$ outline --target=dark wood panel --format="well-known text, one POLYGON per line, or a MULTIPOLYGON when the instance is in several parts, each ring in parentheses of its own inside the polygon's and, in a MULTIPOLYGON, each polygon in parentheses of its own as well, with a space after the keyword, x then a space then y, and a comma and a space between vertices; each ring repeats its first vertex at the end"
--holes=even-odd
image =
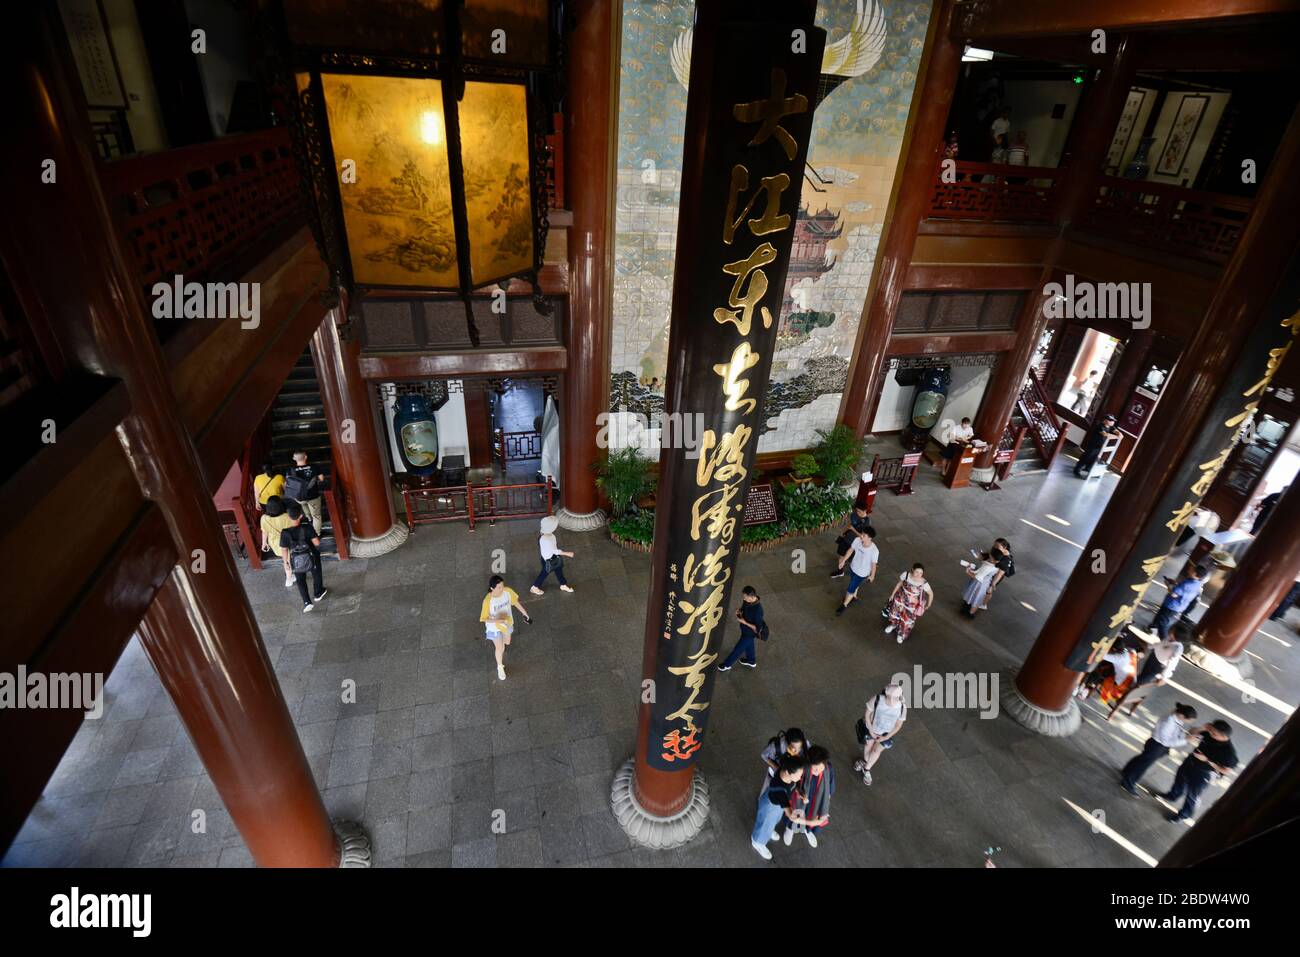
POLYGON ((926 264, 945 265, 964 264, 986 268, 999 265, 1028 266, 1042 268, 1052 240, 1050 235, 1005 234, 988 236, 965 234, 931 234, 918 235, 913 247, 909 267, 926 264))
POLYGON ((962 0, 957 7, 952 34, 953 38, 988 47, 990 41, 1003 37, 1031 37, 1076 34, 1086 37, 1095 29, 1120 30, 1205 26, 1240 18, 1286 16, 1295 12, 1293 0, 1179 0, 1178 4, 1163 0, 1094 0, 1089 4, 1044 3, 1040 0, 1000 0, 995 4, 982 0, 962 0))
MULTIPOLYGON (((21 660, 31 672, 109 674, 178 556, 160 509, 151 504, 144 506, 116 548, 104 560, 101 571, 78 602, 69 594, 60 609, 68 608, 67 618, 34 654, 21 660)), ((0 789, 0 851, 7 847, 30 812, 83 720, 83 712, 72 710, 1 709, 0 714, 0 766, 5 767, 5 786, 0 789)), ((5 669, 14 670, 6 653, 5 669)))
POLYGON ((1025 290, 1033 288, 1041 276, 1042 268, 1038 265, 979 266, 967 265, 914 264, 909 267, 905 280, 905 288, 911 290, 1025 290))
POLYGON ((84 448, 76 463, 45 489, 41 498, 22 512, 8 512, 0 538, 0 553, 5 556, 5 572, 0 577, 0 621, 4 622, 0 671, 29 658, 57 624, 75 598, 93 579, 144 503, 139 486, 116 435, 110 432, 96 444, 84 448))
POLYGON ((384 381, 411 379, 537 372, 558 372, 567 369, 567 352, 562 347, 540 347, 495 353, 423 354, 419 355, 405 354, 363 355, 359 360, 362 374, 366 379, 384 381))
POLYGON ((1014 331, 996 332, 955 333, 946 335, 923 334, 919 335, 895 335, 890 337, 887 354, 891 356, 1003 352, 1012 349, 1018 336, 1014 331))

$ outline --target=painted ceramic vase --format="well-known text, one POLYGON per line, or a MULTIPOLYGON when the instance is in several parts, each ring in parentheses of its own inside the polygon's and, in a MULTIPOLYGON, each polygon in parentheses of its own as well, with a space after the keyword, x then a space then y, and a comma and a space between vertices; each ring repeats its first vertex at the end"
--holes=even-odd
POLYGON ((432 474, 437 468, 439 444, 436 419, 430 408, 428 399, 420 395, 404 395, 397 398, 394 407, 397 413, 392 421, 398 447, 407 471, 413 475, 424 476, 432 474))

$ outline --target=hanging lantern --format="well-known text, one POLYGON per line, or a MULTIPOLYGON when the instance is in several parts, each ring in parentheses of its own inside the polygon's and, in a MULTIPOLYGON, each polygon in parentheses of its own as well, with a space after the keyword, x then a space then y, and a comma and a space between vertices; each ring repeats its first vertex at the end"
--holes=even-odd
POLYGON ((294 139, 312 199, 312 226, 322 253, 337 280, 356 300, 373 292, 456 293, 464 300, 471 343, 480 343, 469 302, 471 293, 518 277, 531 281, 539 310, 547 312, 538 282, 548 229, 544 165, 549 105, 541 102, 542 79, 555 78, 561 5, 555 0, 412 0, 399 4, 365 0, 281 0, 280 36, 297 95, 293 112, 294 139))

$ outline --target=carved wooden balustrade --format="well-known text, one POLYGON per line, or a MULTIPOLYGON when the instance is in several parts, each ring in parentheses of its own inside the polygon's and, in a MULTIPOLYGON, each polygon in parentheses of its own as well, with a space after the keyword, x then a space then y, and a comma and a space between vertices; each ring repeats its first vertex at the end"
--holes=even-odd
POLYGON ((1249 199, 1188 189, 1149 181, 1136 181, 1113 177, 1101 177, 1093 204, 1084 214, 1083 226, 1138 244, 1166 249, 1181 255, 1218 264, 1226 263, 1240 238, 1253 204, 1249 199))
POLYGON ((103 164, 101 178, 103 189, 121 225, 123 243, 134 257, 145 290, 180 273, 187 281, 211 276, 213 268, 240 259, 254 242, 280 225, 303 221, 305 206, 287 129, 277 128, 161 152, 133 156, 103 164))
POLYGON ((1056 199, 1065 169, 956 161, 952 174, 946 175, 942 165, 936 173, 928 214, 929 218, 986 221, 1002 221, 1032 223, 1048 223, 1054 219, 1056 199))
POLYGON ((1062 422, 1052 409, 1052 404, 1036 374, 1031 368, 1021 390, 1018 405, 1038 452, 1046 467, 1050 466, 1066 441, 1066 431, 1062 422))

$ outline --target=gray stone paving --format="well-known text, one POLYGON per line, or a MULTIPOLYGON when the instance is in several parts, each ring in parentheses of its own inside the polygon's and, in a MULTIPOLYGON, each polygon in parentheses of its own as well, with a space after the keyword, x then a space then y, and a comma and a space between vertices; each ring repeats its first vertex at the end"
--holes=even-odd
MULTIPOLYGON (((1061 463, 1053 473, 1013 478, 996 494, 974 488, 950 492, 927 470, 910 498, 882 493, 875 510, 883 567, 866 600, 837 620, 832 613, 843 583, 828 580, 834 534, 799 540, 784 549, 742 556, 737 580, 760 590, 774 637, 759 650, 759 667, 720 674, 701 766, 713 794, 709 826, 691 845, 659 854, 631 847, 607 808, 611 775, 633 748, 649 558, 616 548, 602 532, 560 535, 577 556, 565 565, 577 594, 527 594, 535 569, 535 522, 421 527, 404 548, 378 559, 326 564, 329 599, 307 616, 274 572, 246 574, 247 587, 310 762, 332 815, 362 820, 372 836, 377 866, 978 866, 985 846, 1001 846, 1000 866, 1145 866, 1116 836, 1157 859, 1185 826, 1165 823, 1158 800, 1129 798, 1116 787, 1116 769, 1142 746, 1155 717, 1188 695, 1204 715, 1232 720, 1243 759, 1253 755, 1291 710, 1255 699, 1185 663, 1150 711, 1107 725, 1093 703, 1086 703, 1084 729, 1068 740, 1041 739, 1003 716, 983 721, 974 710, 915 710, 867 789, 848 769, 856 751, 851 727, 866 700, 896 671, 1004 672, 1023 658, 1066 578, 1116 479, 1079 483, 1061 463), (775 861, 763 863, 748 845, 762 769, 757 755, 768 737, 791 724, 830 748, 841 778, 820 848, 774 846, 775 861), (533 614, 507 655, 508 681, 498 682, 477 615, 494 548, 507 550, 511 581, 533 614), (965 551, 1000 535, 1013 541, 1018 572, 973 623, 958 617, 965 551), (877 614, 894 576, 918 559, 926 564, 938 601, 902 647, 882 635, 877 614), (342 680, 357 681, 357 704, 341 704, 342 680), (791 573, 793 547, 807 551, 807 573, 791 573), (495 812, 504 812, 505 834, 491 831, 495 812), (1107 829, 1094 829, 1093 811, 1104 810, 1107 829)), ((109 680, 106 716, 84 725, 2 864, 9 866, 251 866, 252 862, 150 666, 133 641, 109 680), (206 833, 191 833, 194 809, 207 812, 206 833)), ((1259 690, 1287 703, 1300 700, 1294 631, 1275 622, 1253 644, 1259 690)), ((1165 760, 1147 782, 1167 787, 1174 765, 1165 760)))

